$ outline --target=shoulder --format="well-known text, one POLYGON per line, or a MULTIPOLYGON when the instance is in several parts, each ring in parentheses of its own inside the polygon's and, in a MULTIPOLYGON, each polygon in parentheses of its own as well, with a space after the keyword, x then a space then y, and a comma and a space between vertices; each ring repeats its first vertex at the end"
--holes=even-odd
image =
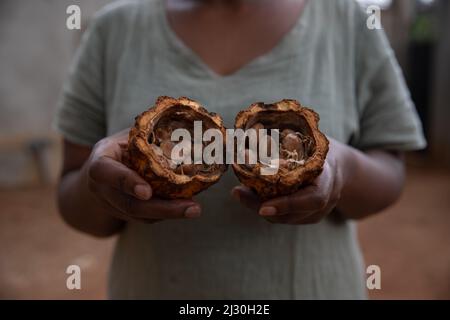
POLYGON ((325 8, 329 10, 333 11, 338 14, 342 14, 349 13, 349 12, 354 13, 358 11, 362 12, 363 6, 362 2, 357 0, 335 0, 331 1, 327 0, 319 0, 320 4, 325 8))
POLYGON ((308 0, 311 1, 315 1, 325 19, 329 19, 329 21, 344 27, 356 27, 361 20, 364 16, 363 5, 359 1, 355 0, 335 0, 331 1, 327 0, 308 0))
POLYGON ((92 27, 99 29, 102 33, 109 32, 113 30, 122 31, 133 24, 136 20, 144 14, 151 14, 154 12, 153 8, 156 4, 157 0, 119 0, 105 6, 95 13, 91 22, 92 27))
POLYGON ((97 11, 94 17, 96 20, 107 21, 111 19, 123 18, 133 14, 140 10, 147 5, 153 5, 156 1, 131 0, 118 0, 120 1, 115 1, 103 7, 97 11))
POLYGON ((369 55, 365 54, 373 51, 382 54, 381 50, 386 53, 389 48, 388 42, 382 29, 370 29, 367 24, 373 14, 372 9, 365 1, 351 0, 308 0, 314 1, 315 15, 319 21, 315 24, 319 23, 322 32, 335 40, 333 43, 337 42, 353 48, 357 55, 363 53, 364 58, 369 55))

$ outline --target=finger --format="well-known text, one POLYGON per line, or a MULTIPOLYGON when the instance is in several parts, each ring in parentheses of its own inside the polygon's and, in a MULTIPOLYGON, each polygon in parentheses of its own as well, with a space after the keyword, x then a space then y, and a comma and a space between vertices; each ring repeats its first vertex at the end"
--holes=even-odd
POLYGON ((291 214, 299 210, 297 203, 297 198, 294 196, 288 195, 290 196, 283 196, 272 199, 262 203, 259 213, 261 216, 268 217, 279 215, 286 215, 291 214))
POLYGON ((133 218, 144 219, 169 219, 194 218, 201 216, 201 208, 199 204, 192 200, 166 200, 153 198, 153 199, 146 201, 142 201, 114 189, 110 189, 108 197, 106 199, 110 204, 125 214, 133 218))
POLYGON ((105 156, 102 156, 92 161, 88 174, 90 178, 96 183, 110 186, 136 198, 142 200, 147 200, 151 198, 152 194, 152 190, 149 184, 134 171, 130 169, 123 164, 115 160, 105 156))
POLYGON ((110 136, 111 139, 115 141, 119 144, 127 144, 128 142, 128 140, 130 128, 127 128, 110 136))
POLYGON ((281 215, 269 217, 265 217, 269 222, 274 223, 284 224, 303 225, 316 224, 320 222, 334 210, 334 206, 330 203, 324 210, 315 212, 296 214, 281 215))
MULTIPOLYGON (((130 215, 126 214, 111 203, 112 202, 107 200, 103 197, 98 197, 97 200, 99 200, 99 204, 100 204, 107 210, 109 214, 118 219, 121 220, 128 222, 132 221, 136 221, 148 224, 152 224, 161 220, 155 219, 144 219, 131 217, 130 215)), ((111 190, 111 187, 104 186, 103 189, 107 190, 111 190)))
POLYGON ((146 219, 172 219, 193 218, 198 218, 201 214, 201 209, 200 205, 192 201, 186 200, 169 200, 153 199, 149 201, 141 201, 132 199, 134 203, 130 209, 129 204, 127 208, 129 214, 134 217, 146 219))
POLYGON ((316 180, 316 184, 305 187, 290 195, 278 197, 262 203, 260 210, 260 214, 264 216, 269 216, 293 214, 299 214, 306 215, 313 212, 319 211, 324 209, 328 203, 332 187, 332 184, 325 181, 316 180))
POLYGON ((253 210, 258 210, 260 206, 261 203, 259 198, 258 197, 252 190, 247 187, 243 186, 237 186, 232 189, 232 196, 236 199, 246 207, 253 210))
POLYGON ((127 147, 128 143, 128 137, 123 133, 125 132, 121 132, 114 135, 101 140, 95 144, 93 157, 104 156, 120 161, 122 156, 123 150, 127 147))
POLYGON ((101 190, 105 189, 110 190, 113 188, 105 186, 101 186, 98 191, 98 195, 100 195, 94 198, 97 203, 98 204, 102 206, 106 212, 117 219, 129 222, 134 219, 132 219, 129 215, 127 215, 115 206, 104 196, 105 192, 101 190))

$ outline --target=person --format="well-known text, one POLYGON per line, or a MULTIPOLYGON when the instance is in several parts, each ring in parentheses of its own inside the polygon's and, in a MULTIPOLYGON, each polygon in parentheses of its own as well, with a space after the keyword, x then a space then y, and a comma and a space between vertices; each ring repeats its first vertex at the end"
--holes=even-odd
POLYGON ((366 299, 364 264, 357 240, 355 221, 377 213, 395 202, 401 192, 404 181, 403 153, 425 147, 422 129, 401 72, 383 31, 366 27, 368 16, 354 0, 257 0, 149 0, 114 2, 98 12, 84 35, 64 86, 55 124, 64 137, 64 160, 58 195, 59 209, 64 220, 74 228, 97 237, 118 236, 109 276, 109 299, 366 299), (257 101, 274 102, 285 98, 296 99, 320 114, 320 128, 330 139, 330 148, 322 173, 313 184, 293 194, 263 202, 250 190, 240 185, 230 169, 216 185, 190 200, 165 200, 153 197, 151 186, 136 173, 121 163, 122 151, 127 142, 127 131, 134 123, 134 117, 145 110, 161 95, 192 98, 223 117, 226 126, 232 129, 236 113, 257 101))

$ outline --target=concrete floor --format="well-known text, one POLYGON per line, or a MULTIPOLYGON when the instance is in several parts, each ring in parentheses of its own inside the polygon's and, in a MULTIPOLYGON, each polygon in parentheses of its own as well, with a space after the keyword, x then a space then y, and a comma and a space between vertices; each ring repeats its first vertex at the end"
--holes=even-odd
MULTIPOLYGON (((107 272, 114 240, 95 240, 73 231, 62 223, 55 209, 53 188, 13 191, 0 191, 0 298, 25 299, 47 299, 51 298, 64 299, 105 299, 107 272), (66 267, 71 264, 79 264, 83 271, 82 290, 70 291, 66 289, 66 267)), ((417 298, 432 299, 450 299, 450 171, 427 168, 410 168, 405 192, 400 202, 384 213, 368 219, 360 224, 360 237, 367 264, 375 264, 381 267, 382 277, 381 290, 370 291, 370 296, 375 299, 413 299, 417 298)))

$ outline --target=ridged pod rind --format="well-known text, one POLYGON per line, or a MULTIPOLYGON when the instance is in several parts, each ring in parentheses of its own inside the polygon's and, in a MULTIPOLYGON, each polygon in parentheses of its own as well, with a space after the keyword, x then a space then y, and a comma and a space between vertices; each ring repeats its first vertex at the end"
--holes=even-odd
POLYGON ((259 113, 269 111, 279 113, 294 113, 304 119, 304 123, 308 126, 307 130, 310 134, 315 146, 313 154, 306 159, 304 165, 298 167, 283 174, 280 171, 273 175, 266 175, 256 174, 242 165, 236 164, 232 165, 234 172, 242 184, 252 189, 264 200, 293 193, 302 187, 312 183, 322 172, 329 146, 329 142, 325 135, 319 129, 318 124, 320 119, 318 114, 314 110, 302 106, 298 101, 285 99, 279 102, 271 104, 255 103, 237 114, 235 122, 235 129, 246 129, 247 123, 259 113))
POLYGON ((157 100, 154 106, 136 117, 134 127, 132 127, 129 133, 128 148, 123 160, 129 167, 133 169, 151 185, 154 195, 160 198, 173 199, 177 199, 190 198, 201 191, 218 182, 221 176, 226 170, 226 165, 221 165, 219 170, 209 175, 196 174, 192 176, 177 174, 172 170, 163 165, 149 142, 149 137, 161 116, 172 108, 181 106, 196 116, 201 120, 207 118, 211 120, 215 128, 220 130, 225 138, 225 130, 221 117, 214 113, 210 113, 197 102, 185 97, 181 97, 177 99, 165 96, 161 96, 157 100))

